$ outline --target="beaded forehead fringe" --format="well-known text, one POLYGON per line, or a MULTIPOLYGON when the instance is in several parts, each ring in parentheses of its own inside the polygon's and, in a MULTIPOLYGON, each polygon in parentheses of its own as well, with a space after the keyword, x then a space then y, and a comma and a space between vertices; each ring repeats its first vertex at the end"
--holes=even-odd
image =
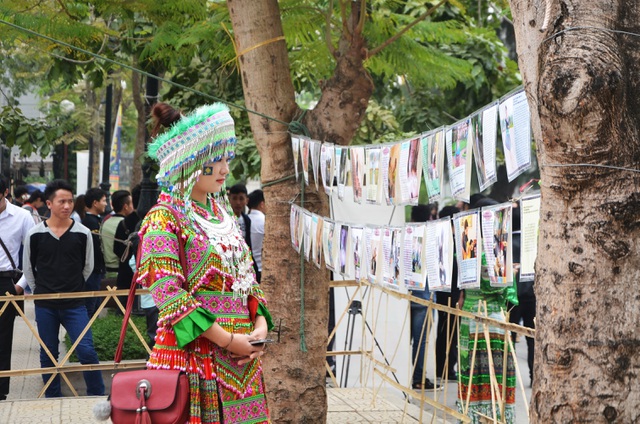
POLYGON ((157 180, 163 191, 184 200, 188 199, 194 186, 202 171, 203 166, 207 163, 221 160, 223 156, 233 157, 236 140, 233 121, 226 106, 220 103, 209 105, 201 106, 188 115, 183 117, 167 131, 156 138, 149 146, 148 155, 159 162, 160 168, 157 174, 157 180))

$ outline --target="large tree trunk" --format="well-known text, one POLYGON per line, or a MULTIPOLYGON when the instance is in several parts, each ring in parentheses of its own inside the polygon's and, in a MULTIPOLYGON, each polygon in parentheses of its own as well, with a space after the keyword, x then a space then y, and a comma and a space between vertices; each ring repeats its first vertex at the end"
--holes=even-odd
POLYGON ((640 196, 638 192, 639 174, 622 168, 637 169, 640 162, 638 69, 640 65, 640 38, 608 30, 621 30, 637 34, 640 29, 640 8, 636 0, 559 1, 549 0, 546 21, 544 2, 511 0, 520 66, 529 100, 541 174, 542 207, 538 257, 536 267, 537 323, 534 382, 532 398, 531 423, 572 423, 601 422, 636 423, 640 421, 640 387, 638 383, 640 338, 640 298, 637 294, 640 269, 638 246, 640 235, 640 196))
MULTIPOLYGON (((300 258, 291 247, 288 231, 290 208, 288 203, 301 189, 291 178, 280 183, 264 186, 267 211, 262 260, 263 275, 261 284, 267 296, 269 308, 277 324, 281 323, 280 343, 269 347, 263 360, 271 417, 274 422, 283 423, 323 422, 326 415, 326 395, 323 370, 328 308, 327 297, 327 275, 309 267, 305 269, 304 322, 307 352, 301 351, 301 307, 300 258)), ((285 122, 292 121, 298 110, 289 73, 289 64, 285 42, 281 40, 272 42, 256 48, 239 57, 245 100, 248 108, 285 122)), ((267 41, 283 36, 277 0, 254 1, 250 0, 230 0, 228 4, 238 53, 267 41)), ((261 178, 263 185, 290 175, 293 171, 293 158, 287 126, 249 113, 250 123, 262 161, 261 178)))
MULTIPOLYGON (((289 231, 290 201, 300 193, 300 184, 291 178, 269 185, 279 179, 292 176, 294 171, 292 149, 286 125, 250 113, 250 123, 262 161, 261 177, 265 193, 267 212, 262 264, 263 269, 262 286, 267 295, 269 306, 277 325, 281 322, 280 343, 270 347, 263 361, 272 420, 279 423, 317 423, 326 421, 325 357, 327 337, 328 297, 328 271, 304 264, 304 287, 301 287, 301 269, 300 256, 291 248, 289 231)), ((286 45, 282 38, 283 32, 277 0, 228 0, 228 6, 234 31, 237 52, 244 52, 239 59, 246 104, 248 108, 287 123, 292 121, 300 112, 295 100, 286 45)), ((306 123, 313 138, 345 144, 351 140, 362 118, 372 91, 371 84, 362 66, 362 56, 365 52, 360 36, 356 34, 353 44, 346 43, 334 77, 325 84, 322 97, 316 109, 306 114, 306 123), (347 59, 357 66, 350 70, 344 63, 347 59)), ((329 214, 327 197, 312 189, 305 190, 304 208, 325 216, 329 214)))

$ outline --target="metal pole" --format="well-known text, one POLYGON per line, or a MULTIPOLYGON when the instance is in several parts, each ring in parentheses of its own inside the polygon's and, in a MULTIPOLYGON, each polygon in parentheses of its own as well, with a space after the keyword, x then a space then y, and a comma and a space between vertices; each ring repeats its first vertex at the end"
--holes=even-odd
POLYGON ((94 148, 94 143, 93 136, 89 136, 89 158, 88 162, 87 183, 87 189, 91 188, 93 185, 93 169, 92 165, 94 148))
POLYGON ((105 210, 105 214, 109 214, 112 210, 110 200, 110 187, 111 187, 109 179, 110 171, 110 159, 112 135, 112 121, 113 85, 109 84, 106 89, 105 112, 104 139, 103 160, 102 177, 102 181, 100 184, 100 188, 106 192, 107 206, 105 210))

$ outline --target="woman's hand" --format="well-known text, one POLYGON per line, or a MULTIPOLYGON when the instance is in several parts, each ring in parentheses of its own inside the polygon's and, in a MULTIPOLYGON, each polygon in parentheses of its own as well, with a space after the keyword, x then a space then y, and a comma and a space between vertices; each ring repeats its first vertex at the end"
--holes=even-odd
POLYGON ((254 330, 250 334, 252 340, 266 339, 268 331, 266 319, 262 316, 257 316, 255 321, 254 330))
POLYGON ((257 338, 253 337, 252 334, 239 334, 235 333, 232 341, 226 349, 231 353, 233 358, 239 359, 238 364, 242 365, 263 355, 264 353, 264 345, 256 346, 250 344, 250 340, 256 340, 257 338))

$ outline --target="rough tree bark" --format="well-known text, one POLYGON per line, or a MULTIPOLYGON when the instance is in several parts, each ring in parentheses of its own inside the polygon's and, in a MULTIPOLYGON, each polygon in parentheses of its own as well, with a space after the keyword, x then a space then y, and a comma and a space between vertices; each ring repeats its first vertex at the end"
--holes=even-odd
MULTIPOLYGON (((250 113, 250 123, 262 161, 261 177, 265 192, 267 214, 263 252, 263 270, 262 285, 269 301, 269 307, 277 324, 281 321, 280 343, 269 347, 268 353, 263 359, 272 421, 280 423, 316 423, 326 421, 325 357, 327 336, 328 296, 328 271, 305 265, 304 276, 304 333, 307 352, 301 350, 301 310, 300 257, 290 246, 289 226, 290 200, 300 193, 300 184, 291 178, 269 186, 270 183, 293 174, 293 155, 286 125, 250 113)), ((290 69, 277 0, 229 0, 228 5, 234 33, 240 68, 247 108, 288 123, 301 115, 294 96, 294 88, 290 78, 290 69)), ((304 120, 313 138, 343 144, 351 140, 362 118, 372 92, 372 85, 362 64, 365 51, 362 36, 352 25, 357 20, 360 1, 352 3, 355 14, 346 25, 352 29, 350 42, 343 40, 338 46, 336 72, 324 85, 322 97, 314 110, 307 113, 304 120)), ((306 190, 304 208, 328 216, 327 198, 313 189, 306 190)))
POLYGON ((640 422, 639 348, 640 298, 638 292, 640 265, 638 246, 640 235, 640 203, 638 166, 640 162, 639 72, 640 60, 640 7, 636 0, 546 1, 511 0, 520 66, 529 100, 541 174, 542 205, 538 257, 536 265, 537 325, 534 381, 530 422, 541 423, 640 422), (635 169, 635 172, 596 165, 635 169))

